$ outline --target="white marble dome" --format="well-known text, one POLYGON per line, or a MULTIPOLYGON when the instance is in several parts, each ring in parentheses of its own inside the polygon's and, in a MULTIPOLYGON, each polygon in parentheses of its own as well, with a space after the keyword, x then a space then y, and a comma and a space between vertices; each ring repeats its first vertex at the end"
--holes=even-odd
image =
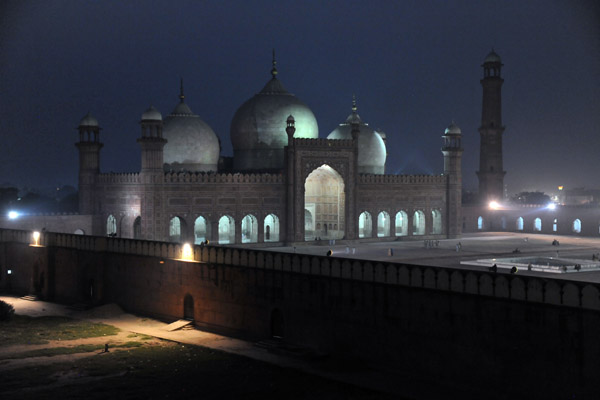
POLYGON ((277 71, 274 65, 272 72, 272 78, 261 91, 241 105, 235 114, 231 122, 230 135, 234 153, 233 167, 238 170, 258 170, 279 169, 283 167, 283 148, 287 145, 286 122, 289 115, 293 115, 295 122, 295 138, 318 138, 318 127, 316 119, 310 108, 295 96, 287 91, 276 77, 277 71))
POLYGON ((387 155, 385 143, 381 135, 361 120, 358 114, 355 102, 353 102, 352 112, 348 117, 344 123, 342 123, 327 136, 327 139, 352 139, 352 122, 355 121, 359 124, 358 147, 358 172, 362 174, 385 174, 385 164, 387 155))
POLYGON ((94 117, 88 112, 81 120, 79 124, 80 127, 98 127, 99 125, 97 119, 94 117))
POLYGON ((207 124, 184 103, 183 92, 180 96, 180 101, 171 114, 164 119, 163 128, 163 138, 168 139, 164 149, 164 157, 165 169, 169 170, 204 171, 202 172, 216 171, 220 153, 220 146, 218 138, 211 127, 207 124))

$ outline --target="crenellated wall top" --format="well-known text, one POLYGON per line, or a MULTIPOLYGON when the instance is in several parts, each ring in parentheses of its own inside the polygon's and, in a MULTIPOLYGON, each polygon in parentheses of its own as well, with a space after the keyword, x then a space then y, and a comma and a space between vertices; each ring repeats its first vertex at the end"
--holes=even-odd
MULTIPOLYGON (((600 311, 600 283, 592 282, 579 282, 551 277, 506 274, 490 272, 486 269, 477 271, 442 267, 426 266, 322 256, 276 252, 257 249, 245 249, 215 246, 201 246, 195 245, 193 260, 199 263, 261 269, 326 277, 330 279, 346 279, 378 284, 405 286, 430 290, 457 292, 468 295, 492 297, 514 301, 530 302, 587 309, 600 311)), ((181 260, 183 244, 117 238, 101 237, 45 232, 40 238, 41 247, 61 247, 84 251, 107 252, 175 260, 181 260)), ((0 229, 0 242, 9 243, 32 244, 32 231, 0 229)))
POLYGON ((359 184, 444 184, 447 178, 443 175, 373 175, 369 174, 367 175, 359 175, 359 184))
POLYGON ((325 147, 348 148, 352 148, 354 144, 352 139, 336 139, 314 138, 294 138, 294 145, 297 147, 325 147))
POLYGON ((103 173, 98 175, 98 183, 139 183, 141 182, 139 173, 114 173, 103 173))
POLYGON ((165 175, 165 183, 235 183, 239 184, 248 183, 262 183, 279 184, 284 182, 283 175, 281 174, 257 173, 258 174, 226 173, 183 172, 167 172, 165 175))

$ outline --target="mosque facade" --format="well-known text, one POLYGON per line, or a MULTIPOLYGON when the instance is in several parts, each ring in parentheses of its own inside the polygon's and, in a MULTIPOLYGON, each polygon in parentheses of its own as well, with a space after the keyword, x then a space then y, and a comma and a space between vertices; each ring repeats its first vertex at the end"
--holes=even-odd
POLYGON ((150 240, 201 243, 207 240, 214 244, 291 244, 319 240, 375 240, 453 238, 461 235, 461 162, 462 152, 460 128, 453 123, 441 134, 443 173, 438 175, 385 175, 386 136, 361 120, 354 100, 350 115, 325 138, 320 138, 316 118, 308 106, 285 89, 279 78, 274 59, 271 77, 262 90, 241 105, 234 115, 231 124, 230 136, 233 147, 233 157, 222 157, 218 138, 208 124, 192 111, 186 103, 182 85, 179 102, 167 117, 151 106, 141 115, 141 133, 137 141, 141 148, 141 166, 138 173, 102 173, 100 166, 100 123, 88 113, 79 123, 79 213, 92 216, 91 234, 150 240))

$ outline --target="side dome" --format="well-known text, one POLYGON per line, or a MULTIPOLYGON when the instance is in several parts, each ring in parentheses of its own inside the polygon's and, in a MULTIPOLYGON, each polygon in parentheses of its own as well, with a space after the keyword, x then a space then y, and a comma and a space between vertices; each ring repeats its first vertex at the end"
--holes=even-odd
POLYGON ((241 105, 234 115, 231 124, 230 135, 234 153, 233 165, 236 170, 254 170, 277 169, 283 168, 283 149, 287 145, 286 122, 289 115, 293 115, 295 122, 295 138, 318 138, 318 127, 316 119, 310 108, 295 96, 287 91, 276 77, 277 71, 273 62, 272 78, 261 91, 241 105))
POLYGON ((459 126, 454 123, 454 121, 452 121, 450 125, 446 128, 444 134, 447 135, 462 135, 462 132, 459 126))
POLYGON ((171 114, 164 119, 163 128, 163 136, 167 141, 164 150, 164 161, 166 169, 206 172, 211 171, 216 171, 220 152, 220 145, 219 140, 211 127, 202 120, 198 115, 194 114, 184 101, 183 87, 180 94, 180 101, 171 114))
POLYGON ((143 121, 162 121, 162 115, 155 107, 151 106, 142 114, 141 119, 143 121))
POLYGON ((362 122, 357 112, 356 102, 353 100, 352 112, 348 117, 344 123, 342 123, 327 136, 327 139, 352 139, 352 123, 355 122, 359 124, 358 147, 358 172, 361 174, 385 174, 385 164, 387 155, 386 146, 382 136, 386 134, 377 132, 366 123, 362 122))
POLYGON ((97 119, 94 117, 88 112, 81 120, 79 124, 79 127, 98 127, 99 125, 97 119))
POLYGON ((484 61, 484 63, 501 63, 501 59, 499 55, 492 49, 492 50, 486 57, 484 61))

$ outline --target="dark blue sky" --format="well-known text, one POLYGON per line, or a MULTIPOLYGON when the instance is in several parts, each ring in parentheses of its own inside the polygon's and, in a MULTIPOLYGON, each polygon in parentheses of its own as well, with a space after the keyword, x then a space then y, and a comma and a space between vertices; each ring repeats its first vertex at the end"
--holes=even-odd
POLYGON ((0 6, 0 136, 4 155, 0 159, 0 183, 34 186, 76 184, 78 164, 75 127, 89 110, 102 124, 102 171, 139 171, 139 115, 151 104, 167 116, 178 102, 179 76, 184 78, 187 104, 213 128, 224 144, 223 155, 232 155, 228 126, 238 106, 261 89, 270 77, 271 49, 276 48, 280 81, 314 111, 323 138, 349 115, 352 95, 356 93, 361 119, 388 134, 388 173, 442 173, 441 134, 453 118, 462 129, 464 146, 463 171, 465 187, 476 190, 479 149, 479 127, 481 115, 481 63, 493 46, 503 59, 504 162, 509 193, 535 189, 550 191, 558 185, 600 187, 600 6, 593 1, 235 1, 52 1, 3 1, 0 6))

